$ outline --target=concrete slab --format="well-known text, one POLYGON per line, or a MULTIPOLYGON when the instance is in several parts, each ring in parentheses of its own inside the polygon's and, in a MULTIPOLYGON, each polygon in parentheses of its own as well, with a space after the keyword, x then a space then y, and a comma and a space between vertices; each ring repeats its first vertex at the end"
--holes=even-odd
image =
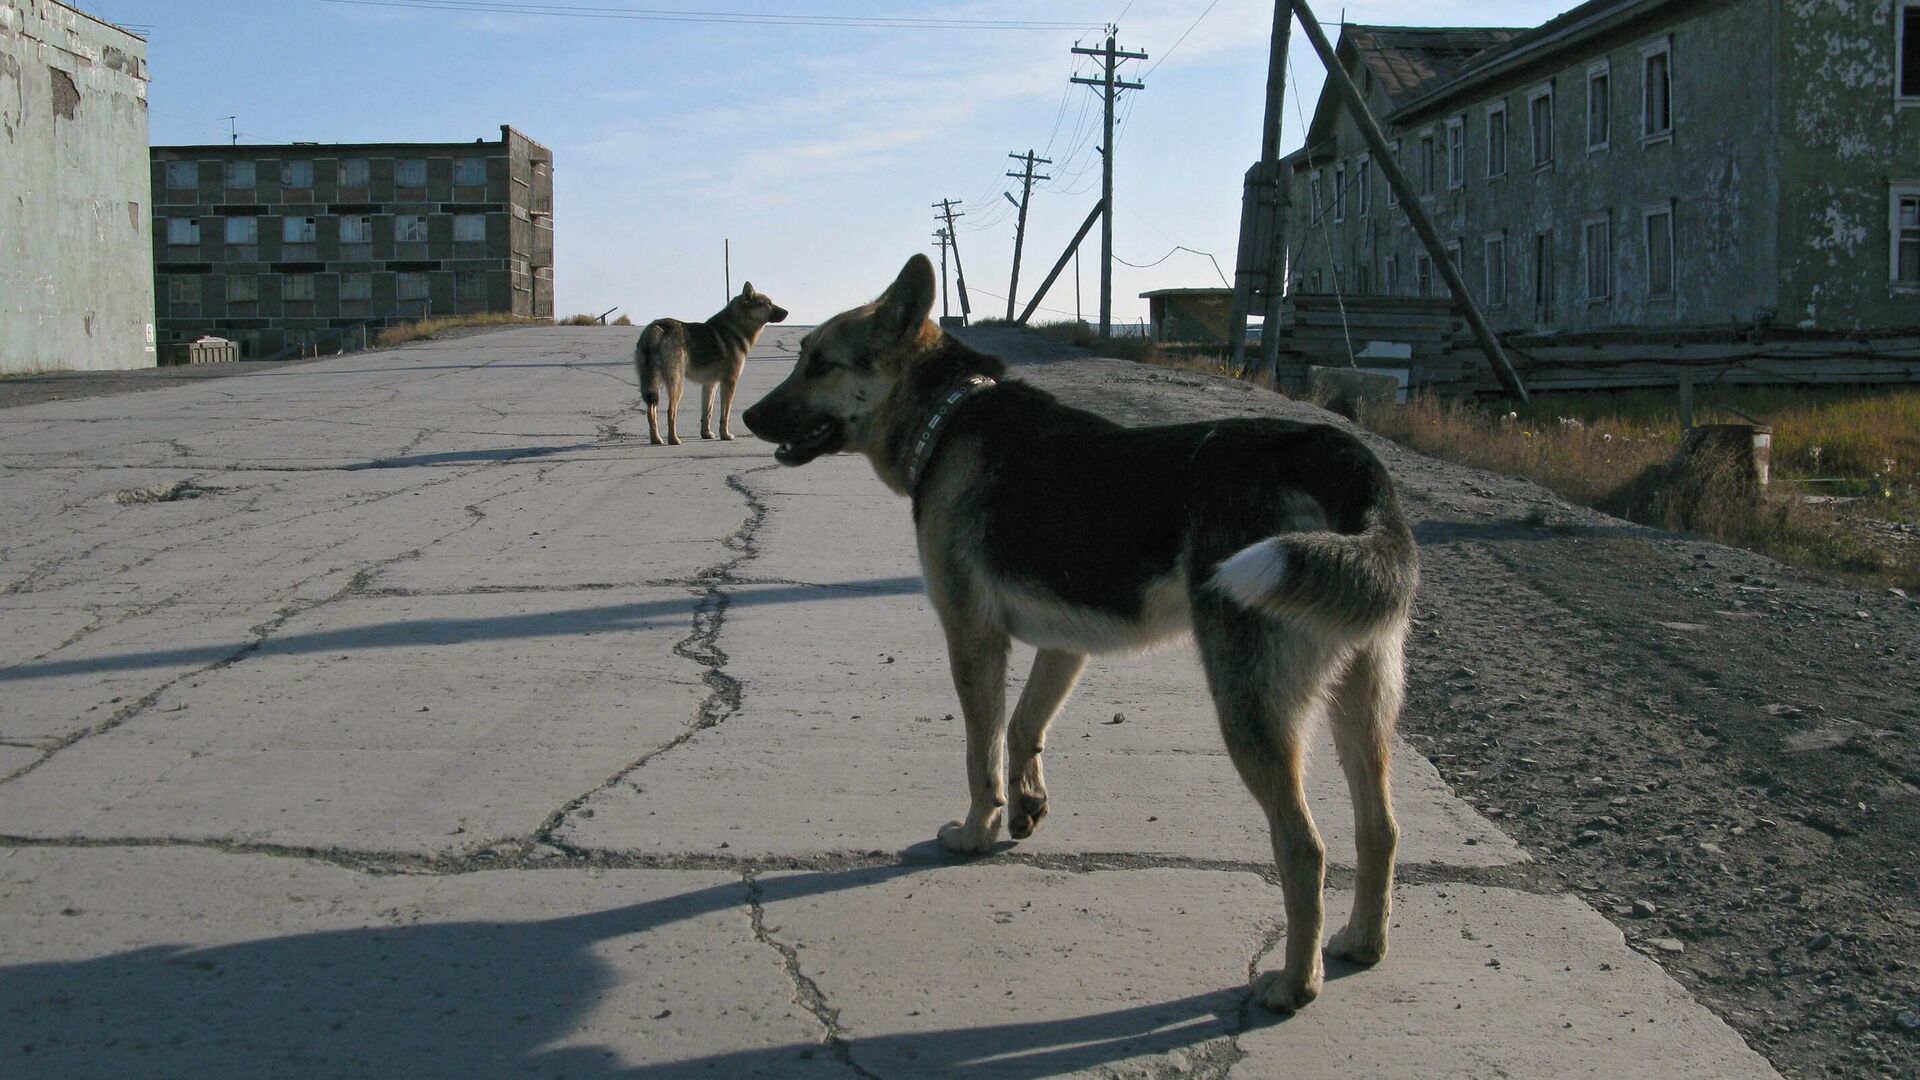
POLYGON ((73 745, 30 775, 0 787, 0 819, 14 836, 200 838, 427 853, 469 850, 532 831, 553 809, 596 787, 648 751, 680 735, 709 693, 699 665, 672 652, 689 633, 696 598, 684 589, 375 598, 344 600, 293 618, 242 662, 178 683, 127 723, 73 745))
POLYGON ((0 940, 0 1073, 18 1077, 198 1076, 588 1077, 697 1074, 685 1064, 720 1052, 751 1063, 728 1076, 837 1078, 845 1072, 820 1046, 821 1027, 795 1000, 778 951, 755 938, 745 885, 737 874, 663 871, 493 872, 452 877, 370 876, 300 861, 181 849, 15 850, 0 858, 0 894, 6 897, 7 931, 0 940))
MULTIPOLYGON (((964 733, 947 668, 944 640, 926 601, 903 581, 893 591, 762 587, 737 589, 718 642, 728 654, 728 670, 747 687, 739 713, 591 801, 594 817, 570 820, 564 834, 572 844, 650 854, 727 850, 737 855, 799 855, 830 851, 900 850, 931 838, 940 824, 965 812, 964 733), (670 833, 647 827, 662 814, 680 820, 670 833), (739 813, 739 792, 753 792, 750 814, 739 813)), ((1051 733, 1047 758, 1053 813, 1021 850, 1050 853, 1122 853, 1268 864, 1273 856, 1265 821, 1225 754, 1199 666, 1188 645, 1094 663, 1051 733)), ((1401 861, 1485 866, 1525 859, 1518 845, 1455 800, 1428 761, 1402 747, 1396 753, 1395 791, 1403 832, 1401 861)), ((1335 863, 1352 865, 1352 832, 1347 790, 1325 732, 1320 733, 1309 789, 1311 804, 1335 863)), ((1009 701, 1016 699, 1032 651, 1018 649, 1009 701)))

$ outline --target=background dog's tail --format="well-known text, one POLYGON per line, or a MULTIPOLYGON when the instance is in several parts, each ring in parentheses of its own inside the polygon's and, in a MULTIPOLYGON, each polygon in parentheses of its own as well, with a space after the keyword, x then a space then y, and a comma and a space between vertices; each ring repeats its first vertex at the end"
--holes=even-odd
POLYGON ((1409 610, 1418 580, 1418 562, 1414 539, 1402 516, 1385 468, 1372 461, 1363 479, 1365 506, 1361 531, 1353 534, 1329 531, 1289 532, 1252 544, 1218 564, 1209 585, 1250 609, 1310 618, 1360 634, 1395 622, 1409 610))
POLYGON ((659 371, 657 356, 658 348, 664 333, 656 324, 649 323, 640 334, 635 347, 635 361, 637 380, 644 402, 648 405, 657 405, 660 396, 659 371))

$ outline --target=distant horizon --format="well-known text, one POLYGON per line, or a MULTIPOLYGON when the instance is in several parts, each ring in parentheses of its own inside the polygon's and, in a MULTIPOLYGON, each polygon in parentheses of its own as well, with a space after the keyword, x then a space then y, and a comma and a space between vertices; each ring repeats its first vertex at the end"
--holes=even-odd
MULTIPOLYGON (((601 18, 520 14, 485 0, 457 12, 404 0, 380 5, 298 0, 269 5, 230 0, 149 0, 128 27, 147 29, 151 145, 228 148, 230 123, 243 146, 495 142, 504 123, 554 151, 557 314, 623 312, 639 323, 664 315, 705 317, 725 302, 724 243, 731 240, 733 288, 748 279, 808 324, 875 297, 911 253, 937 258, 935 202, 960 200, 956 229, 975 318, 1004 317, 1016 212, 1003 193, 1019 191, 1013 152, 1052 158, 1033 194, 1020 279, 1022 308, 1099 196, 1101 115, 1096 91, 1067 81, 1098 68, 1069 48, 1104 41, 1104 23, 1119 21, 1118 45, 1150 54, 1120 71, 1148 88, 1121 95, 1116 134, 1114 321, 1135 325, 1147 315, 1143 290, 1223 286, 1236 256, 1241 176, 1258 155, 1273 4, 1250 0, 1112 0, 1055 4, 1046 23, 1085 25, 1080 31, 1041 27, 1030 5, 984 0, 955 5, 818 0, 799 12, 761 12, 722 22, 665 21, 608 0, 601 18), (968 21, 966 29, 928 29, 925 20, 968 21), (1015 29, 980 29, 980 19, 1021 24, 1015 29)), ((1368 25, 1537 25, 1576 4, 1382 0, 1346 4, 1346 18, 1368 25)), ((1295 26, 1283 147, 1297 147, 1323 78, 1318 62, 1295 26)), ((1098 320, 1098 229, 1081 246, 1081 315, 1098 320)), ((1036 321, 1074 317, 1071 264, 1035 314, 1036 321)), ((80 3, 79 8, 120 26, 121 0, 80 3)))

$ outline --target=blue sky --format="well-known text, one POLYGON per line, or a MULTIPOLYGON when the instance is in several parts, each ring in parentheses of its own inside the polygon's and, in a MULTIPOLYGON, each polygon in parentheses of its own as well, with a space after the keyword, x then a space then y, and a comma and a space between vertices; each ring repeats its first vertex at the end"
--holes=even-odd
MULTIPOLYGON (((509 122, 555 150, 557 307, 561 314, 619 307, 640 321, 663 315, 704 318, 724 301, 722 241, 731 239, 734 286, 748 278, 808 323, 875 296, 910 253, 933 250, 934 201, 962 199, 959 239, 977 314, 1003 314, 1014 231, 1009 152, 1033 149, 1056 160, 1032 201, 1021 289, 1023 303, 1099 196, 1097 93, 1067 80, 1094 67, 1069 53, 1076 39, 1096 45, 1106 22, 1120 20, 1119 45, 1151 54, 1122 68, 1149 88, 1123 96, 1116 162, 1115 254, 1151 268, 1115 267, 1115 319, 1144 316, 1143 289, 1220 284, 1212 261, 1173 247, 1210 252, 1231 276, 1243 169, 1257 157, 1272 3, 1260 0, 1173 0, 874 2, 847 0, 574 0, 578 7, 1071 22, 1084 30, 925 30, 683 22, 433 10, 320 0, 81 0, 82 8, 149 33, 151 140, 157 145, 225 141, 231 114, 244 142, 492 139, 509 122)), ((1365 0, 1344 5, 1352 22, 1406 25, 1535 25, 1575 5, 1565 0, 1365 0)), ((1319 66, 1296 30, 1286 146, 1295 147, 1322 83, 1319 66)), ((1097 229, 1082 250, 1082 311, 1098 314, 1097 229)), ((1075 310, 1071 269, 1046 297, 1044 319, 1075 310)), ((1322 4, 1320 17, 1336 22, 1342 8, 1322 4)))

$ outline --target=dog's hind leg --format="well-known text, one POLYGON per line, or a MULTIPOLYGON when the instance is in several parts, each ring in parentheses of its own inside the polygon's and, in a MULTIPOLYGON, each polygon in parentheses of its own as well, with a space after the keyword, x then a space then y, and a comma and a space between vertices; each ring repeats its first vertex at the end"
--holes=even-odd
POLYGON ((680 445, 682 441, 677 433, 677 419, 684 388, 684 378, 678 370, 670 370, 667 377, 667 425, 668 437, 667 442, 671 445, 680 445))
POLYGON ((1010 760, 1011 806, 1008 823, 1010 835, 1016 840, 1030 837, 1048 812, 1048 799, 1041 756, 1047 729, 1074 687, 1087 662, 1086 654, 1043 649, 1037 651, 1034 663, 1011 720, 1007 737, 1010 760))
POLYGON ((1287 934, 1283 969, 1260 974, 1251 985, 1254 998, 1276 1012, 1289 1012, 1309 1004, 1318 994, 1325 979, 1320 945, 1323 927, 1324 845, 1306 803, 1303 780, 1306 734, 1323 701, 1333 655, 1312 628, 1261 620, 1196 592, 1195 631, 1228 751, 1238 771, 1267 815, 1284 898, 1287 934))
POLYGON ((735 437, 730 430, 729 422, 734 396, 738 386, 737 376, 723 380, 720 384, 719 438, 731 442, 735 437))
POLYGON ((949 822, 938 831, 939 842, 945 849, 966 853, 984 853, 997 840, 1006 801, 1006 737, 1005 682, 1009 640, 1004 633, 949 627, 947 632, 950 667, 961 704, 967 736, 967 766, 970 806, 965 820, 949 822))
POLYGON ((702 384, 701 389, 702 403, 701 426, 701 438, 709 440, 715 438, 713 426, 713 414, 718 393, 718 384, 702 384))
POLYGON ((1347 926, 1331 938, 1326 954, 1360 964, 1376 963, 1386 954, 1398 828, 1391 805, 1390 780, 1392 740, 1404 687, 1401 633, 1394 633, 1371 642, 1357 651, 1333 694, 1330 725, 1350 790, 1356 825, 1357 869, 1353 907, 1347 926))

